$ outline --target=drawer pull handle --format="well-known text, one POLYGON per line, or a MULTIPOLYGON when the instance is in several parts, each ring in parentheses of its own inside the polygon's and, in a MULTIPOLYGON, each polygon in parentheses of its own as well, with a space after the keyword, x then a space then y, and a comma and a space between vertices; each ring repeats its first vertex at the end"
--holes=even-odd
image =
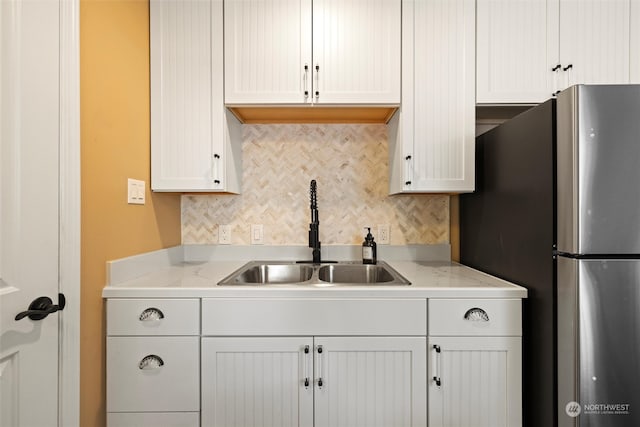
POLYGON ((158 369, 164 365, 164 362, 162 358, 156 355, 148 355, 141 360, 138 365, 139 369, 143 370, 147 370, 158 369))
POLYGON ((482 309, 477 307, 475 307, 468 310, 467 311, 464 316, 464 319, 470 321, 489 321, 489 317, 487 313, 482 309))
POLYGON ((158 321, 164 318, 164 315, 162 311, 156 308, 152 307, 146 309, 140 314, 139 319, 141 321, 158 321))

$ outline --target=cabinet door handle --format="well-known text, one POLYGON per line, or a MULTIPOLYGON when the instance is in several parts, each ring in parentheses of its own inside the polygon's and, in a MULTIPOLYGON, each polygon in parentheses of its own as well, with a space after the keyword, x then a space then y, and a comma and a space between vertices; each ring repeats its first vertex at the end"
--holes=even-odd
POLYGON ((319 388, 323 388, 324 382, 322 375, 322 369, 323 359, 322 355, 324 350, 322 345, 318 345, 316 350, 318 354, 317 360, 317 364, 318 378, 317 383, 319 388))
POLYGON ((563 89, 567 88, 571 85, 573 66, 574 65, 570 64, 565 67, 563 67, 563 71, 565 72, 565 84, 563 89))
POLYGON ((308 85, 308 81, 309 65, 305 63, 304 68, 303 80, 304 88, 304 94, 305 100, 308 98, 309 94, 308 85))
POLYGON ((151 354, 146 356, 139 362, 138 366, 140 370, 151 370, 160 369, 164 364, 163 359, 159 356, 151 354))
POLYGON ((216 186, 217 186, 221 183, 220 176, 220 169, 221 171, 220 163, 220 159, 221 159, 220 155, 214 153, 213 158, 213 168, 212 166, 213 172, 213 181, 216 186))
POLYGON ((304 361, 304 384, 305 388, 308 388, 310 384, 309 367, 309 363, 308 359, 309 357, 310 349, 309 345, 305 345, 304 349, 304 353, 303 357, 304 361))
POLYGON ((480 321, 487 322, 490 320, 488 315, 486 311, 478 307, 474 307, 466 311, 464 315, 464 319, 468 321, 480 321))
POLYGON ((551 70, 554 74, 553 75, 553 91, 552 96, 556 96, 560 91, 561 90, 558 90, 559 85, 558 78, 559 71, 563 68, 561 64, 557 64, 556 66, 551 69, 551 70))
POLYGON ((319 93, 320 95, 319 88, 319 68, 320 70, 319 64, 316 64, 315 69, 316 70, 315 75, 315 93, 316 101, 319 97, 319 93))
POLYGON ((432 365, 433 372, 434 374, 432 378, 438 388, 442 386, 441 375, 441 349, 439 345, 433 345, 432 347, 434 351, 433 353, 435 356, 435 361, 432 365))
POLYGON ((153 307, 149 307, 142 312, 139 316, 139 320, 145 322, 155 322, 164 319, 164 314, 160 309, 153 307))
POLYGON ((409 186, 413 183, 412 182, 411 178, 413 174, 412 171, 412 155, 406 155, 405 158, 405 186, 409 186))

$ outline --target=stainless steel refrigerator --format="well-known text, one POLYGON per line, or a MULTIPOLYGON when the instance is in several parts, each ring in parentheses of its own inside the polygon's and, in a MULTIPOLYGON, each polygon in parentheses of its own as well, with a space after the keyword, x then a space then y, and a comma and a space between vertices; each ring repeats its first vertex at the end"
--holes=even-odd
POLYGON ((557 97, 533 108, 476 138, 476 193, 460 196, 461 263, 528 287, 529 298, 523 302, 523 421, 525 426, 545 427, 549 426, 614 427, 640 426, 640 85, 578 85, 563 91, 557 97))

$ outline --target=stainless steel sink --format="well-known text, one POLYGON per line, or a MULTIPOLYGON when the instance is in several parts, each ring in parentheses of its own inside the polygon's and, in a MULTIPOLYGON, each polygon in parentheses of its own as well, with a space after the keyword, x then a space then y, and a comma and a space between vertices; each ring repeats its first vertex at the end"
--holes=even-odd
POLYGON ((388 269, 383 266, 379 265, 351 264, 340 264, 338 265, 324 265, 318 269, 318 279, 322 281, 331 283, 360 284, 385 283, 394 282, 395 278, 393 274, 388 269))
POLYGON ((257 263, 251 262, 243 267, 239 270, 219 283, 220 285, 243 284, 249 285, 258 284, 294 284, 309 281, 312 277, 314 271, 313 267, 308 265, 294 264, 257 263))
POLYGON ((345 286, 369 285, 386 286, 409 285, 412 284, 384 262, 379 262, 375 265, 368 265, 357 262, 345 262, 326 264, 316 264, 298 263, 291 261, 253 261, 248 263, 217 284, 221 286, 240 285, 253 286, 270 285, 345 286))

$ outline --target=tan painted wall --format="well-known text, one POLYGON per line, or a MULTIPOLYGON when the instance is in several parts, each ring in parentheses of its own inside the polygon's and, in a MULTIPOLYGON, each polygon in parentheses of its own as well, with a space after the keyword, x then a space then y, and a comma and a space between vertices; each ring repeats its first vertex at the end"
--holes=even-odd
POLYGON ((150 176, 149 61, 148 0, 81 0, 80 11, 81 66, 82 236, 81 282, 81 425, 91 427, 105 425, 105 318, 101 292, 106 280, 105 261, 180 244, 180 195, 166 194, 152 194, 147 190, 147 204, 143 206, 126 205, 126 179, 133 178, 146 180, 148 189, 150 176))

